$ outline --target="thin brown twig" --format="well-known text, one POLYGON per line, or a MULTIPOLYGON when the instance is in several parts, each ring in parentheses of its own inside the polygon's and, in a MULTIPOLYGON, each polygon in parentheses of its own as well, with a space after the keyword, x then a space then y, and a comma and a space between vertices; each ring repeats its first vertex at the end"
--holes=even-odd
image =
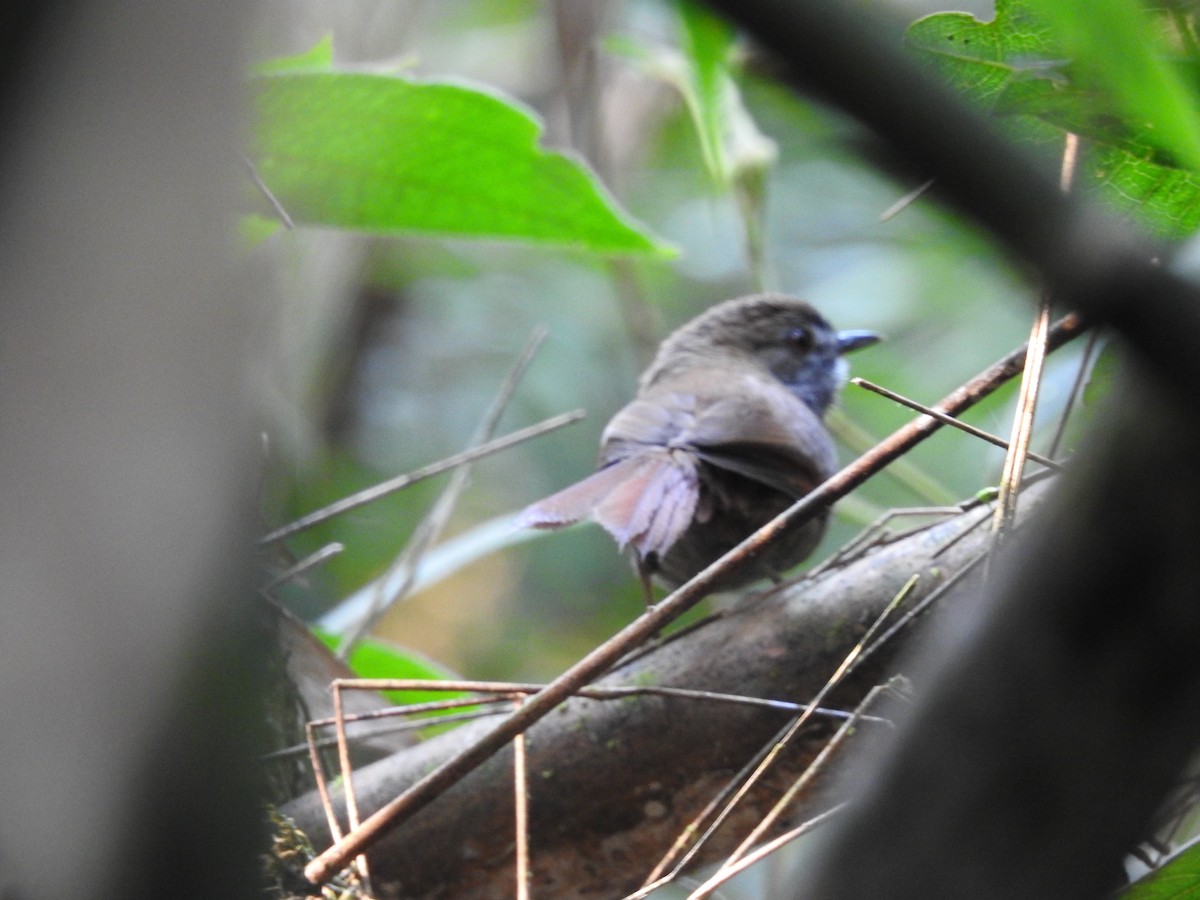
POLYGON ((1046 342, 1050 319, 1049 300, 1044 295, 1035 314, 1030 336, 1028 353, 1022 378, 1009 448, 1005 458, 993 523, 993 552, 1005 540, 1015 519, 1018 499, 1026 460, 1029 456, 1029 451, 1046 354, 1046 342))
MULTIPOLYGON (((812 701, 815 706, 837 688, 854 668, 859 658, 894 611, 900 607, 916 588, 919 578, 915 573, 896 594, 816 695, 812 701)), ((802 785, 806 785, 809 779, 803 775, 784 796, 785 802, 778 803, 756 825, 727 859, 726 864, 735 862, 748 851, 753 845, 778 818, 802 785)), ((790 727, 784 739, 776 744, 779 753, 803 727, 809 717, 807 713, 798 717, 790 727)), ((768 757, 749 781, 746 788, 759 780, 774 759, 768 757)), ((828 743, 817 759, 829 753, 828 743)))
MULTIPOLYGON (((357 829, 360 824, 356 793, 354 789, 352 768, 350 760, 348 743, 346 738, 344 712, 341 689, 335 682, 333 686, 333 702, 338 759, 343 788, 348 825, 351 831, 357 829)), ((356 857, 355 862, 360 878, 369 885, 369 870, 365 853, 356 857)))
POLYGON ((306 737, 315 781, 321 804, 331 836, 335 842, 342 840, 342 830, 334 809, 316 739, 314 726, 309 722, 306 726, 306 737))
MULTIPOLYGON (((338 647, 338 655, 344 657, 361 637, 370 631, 386 611, 408 595, 415 581, 419 563, 445 526, 462 492, 468 484, 473 464, 465 463, 456 468, 428 511, 417 524, 406 544, 382 578, 378 579, 370 603, 357 622, 349 627, 343 635, 338 647), (398 579, 398 583, 385 594, 384 588, 398 579)), ((477 446, 491 439, 502 415, 547 334, 545 326, 538 326, 534 330, 511 367, 471 438, 468 445, 477 446)))
MULTIPOLYGON (((584 687, 575 695, 598 701, 619 700, 634 696, 655 696, 752 707, 783 712, 800 713, 808 709, 811 704, 689 689, 630 685, 607 687, 584 687)), ((344 715, 343 722, 347 725, 403 717, 407 719, 429 712, 475 707, 499 706, 542 689, 542 684, 501 684, 497 686, 523 689, 482 697, 468 697, 391 707, 344 715)), ((459 713, 399 722, 390 726, 371 730, 365 737, 404 732, 500 715, 504 710, 481 708, 459 713)), ((305 743, 272 751, 259 757, 260 762, 268 762, 307 753, 311 756, 314 750, 336 745, 337 737, 315 738, 315 729, 334 727, 335 717, 311 719, 305 726, 311 730, 305 743)), ((415 681, 398 687, 382 686, 379 690, 454 690, 458 688, 442 687, 439 682, 415 681)), ((850 711, 825 707, 812 709, 812 715, 843 720, 854 714, 850 711)), ((863 721, 893 726, 888 719, 865 717, 863 721)), ((353 741, 360 737, 347 731, 347 739, 353 741)))
MULTIPOLYGON (((528 802, 526 760, 526 744, 524 732, 516 736, 513 741, 515 855, 516 896, 519 900, 528 900, 529 896, 528 802)), ((522 701, 518 700, 514 703, 514 709, 519 709, 522 701)))
MULTIPOLYGON (((478 705, 509 703, 521 694, 518 690, 497 692, 494 696, 473 696, 395 706, 346 715, 343 720, 347 723, 363 722, 393 717, 399 713, 406 715, 417 715, 478 705)), ((356 683, 348 684, 348 680, 338 680, 344 690, 427 690, 433 692, 459 690, 453 687, 442 687, 439 682, 401 681, 404 687, 395 687, 387 680, 380 680, 378 687, 373 689, 356 683), (406 685, 420 685, 412 688, 406 685)), ((319 727, 329 727, 335 723, 332 717, 312 720, 310 724, 319 727)), ((429 721, 441 721, 442 716, 429 721)))
MULTIPOLYGON (((758 531, 582 658, 479 740, 447 760, 367 818, 360 827, 318 855, 305 869, 305 876, 314 883, 324 883, 358 854, 479 765, 626 654, 697 604, 725 574, 850 491, 944 426, 924 415, 908 423, 819 486, 758 531)), ((981 400, 1020 371, 1027 350, 1023 345, 951 393, 934 407, 953 416, 981 400)), ((1048 346, 1056 349, 1083 332, 1086 327, 1082 319, 1072 313, 1058 322, 1050 331, 1048 346)))
MULTIPOLYGON (((949 425, 1007 451, 1010 447, 1010 443, 995 435, 918 402, 898 393, 862 378, 856 377, 850 379, 850 383, 880 395, 897 403, 930 416, 945 424, 949 425)), ((1061 472, 1062 466, 1051 459, 1029 450, 1027 457, 1050 469, 1061 472)))
MULTIPOLYGON (((623 685, 610 687, 584 687, 575 695, 597 701, 619 700, 634 696, 653 696, 728 704, 795 713, 805 712, 811 704, 681 688, 623 685)), ((497 683, 498 688, 522 688, 482 697, 477 696, 392 707, 345 715, 343 720, 346 725, 403 717, 407 719, 424 713, 471 707, 500 706, 541 689, 545 684, 519 684, 497 683)), ((504 710, 483 708, 456 714, 448 714, 397 723, 391 726, 370 731, 368 737, 422 729, 502 714, 504 710)), ((262 763, 310 752, 313 746, 321 748, 336 745, 336 736, 329 738, 313 738, 305 743, 272 751, 259 757, 262 763)), ((377 686, 381 690, 457 690, 433 681, 402 682, 401 687, 377 686)), ((844 720, 854 715, 851 711, 817 706, 813 711, 813 715, 844 720)), ((337 721, 332 717, 309 720, 307 727, 314 729, 333 727, 337 721)), ((861 720, 892 726, 892 721, 882 718, 865 717, 861 720)), ((347 739, 352 741, 359 737, 347 730, 347 739)))
POLYGON ((891 532, 886 528, 890 521, 903 517, 936 517, 943 519, 962 514, 966 510, 961 505, 951 506, 909 507, 889 510, 867 525, 854 537, 819 564, 815 566, 806 573, 807 578, 815 578, 831 568, 843 565, 876 546, 898 540, 931 527, 933 523, 924 523, 902 532, 891 532))
POLYGON ((257 167, 251 159, 243 154, 239 154, 253 184, 270 205, 284 226, 289 230, 294 230, 295 226, 294 222, 281 202, 265 183, 261 177, 257 167))
POLYGON ((405 474, 400 475, 348 496, 306 515, 259 538, 258 545, 269 545, 349 511, 363 506, 418 482, 437 475, 579 421, 587 415, 584 410, 579 409, 560 414, 405 474))
MULTIPOLYGON (((362 735, 347 733, 348 740, 370 739, 381 736, 419 730, 436 726, 468 721, 503 714, 505 710, 483 708, 460 713, 453 713, 426 719, 393 722, 362 735)), ((273 750, 259 757, 259 762, 269 762, 303 754, 308 750, 308 743, 273 750)), ((359 721, 365 721, 369 718, 388 719, 409 715, 407 710, 393 708, 379 711, 382 715, 372 717, 364 714, 362 719, 350 714, 346 718, 347 725, 359 721)), ((314 739, 315 745, 321 749, 336 745, 336 736, 314 739)), ((493 703, 502 704, 505 698, 477 699, 474 705, 483 707, 493 703)), ((315 720, 312 724, 316 727, 330 727, 327 720, 315 720)))
MULTIPOLYGON (((421 690, 434 691, 467 691, 498 695, 494 697, 466 697, 344 716, 345 723, 385 717, 399 711, 406 714, 492 702, 508 702, 518 697, 534 694, 546 688, 547 684, 513 682, 464 681, 460 680, 428 681, 417 679, 339 679, 334 683, 344 690, 403 691, 421 690)), ((812 704, 665 686, 633 685, 600 686, 588 685, 577 690, 574 695, 593 700, 617 700, 635 696, 654 696, 750 706, 789 712, 803 712, 811 710, 811 714, 844 719, 852 716, 850 712, 817 706, 812 709, 812 704)), ((318 719, 310 724, 327 726, 333 723, 333 719, 318 719)))
MULTIPOLYGON (((647 876, 642 886, 643 890, 675 879, 719 829, 742 800, 762 777, 811 716, 807 710, 786 724, 718 793, 681 831, 676 840, 647 876)), ((852 669, 855 660, 886 617, 911 592, 916 580, 915 575, 894 598, 841 663, 812 701, 814 706, 841 682, 852 669)), ((748 845, 744 841, 736 854, 748 845)))
POLYGON ((344 545, 339 542, 331 542, 308 556, 300 560, 280 573, 261 589, 267 593, 282 585, 301 576, 344 551, 344 545))
MULTIPOLYGON (((999 486, 999 495, 993 522, 993 538, 992 549, 994 553, 1005 540, 1015 518, 1025 464, 1028 457, 1046 357, 1046 342, 1050 319, 1050 295, 1043 291, 1033 320, 1029 341, 1029 348, 1021 381, 1008 452, 1006 456, 999 486)), ((1067 132, 1060 165, 1059 191, 1064 194, 1070 193, 1077 168, 1079 145, 1077 134, 1067 132)))
MULTIPOLYGON (((459 708, 470 707, 461 712, 414 719, 406 718, 412 715, 420 715, 401 707, 380 710, 377 719, 391 719, 400 718, 404 720, 371 731, 361 737, 368 739, 378 735, 416 731, 436 726, 440 727, 450 724, 469 721, 503 714, 507 711, 503 708, 511 698, 501 695, 494 698, 476 698, 473 703, 464 704, 459 708)), ((356 740, 360 736, 351 734, 347 736, 352 740, 356 740)), ((347 722, 353 721, 348 715, 347 722)))
POLYGON ((932 177, 904 195, 880 214, 878 221, 882 223, 887 221, 894 217, 904 210, 927 192, 936 181, 932 177))
POLYGON ((872 688, 857 707, 850 719, 843 723, 813 761, 776 802, 768 813, 708 880, 688 896, 687 900, 700 900, 711 895, 715 889, 764 855, 761 851, 775 842, 766 842, 762 846, 750 849, 792 804, 801 791, 808 787, 839 750, 849 735, 853 733, 862 715, 886 691, 895 690, 890 682, 872 688))
MULTIPOLYGON (((816 815, 797 826, 781 834, 752 851, 726 870, 722 869, 719 875, 714 875, 712 879, 712 889, 714 889, 766 857, 778 851, 791 842, 823 825, 847 807, 849 801, 844 801, 816 815)), ((707 881, 700 889, 707 886, 707 881)))
POLYGON ((1070 416, 1081 397, 1089 367, 1099 339, 1099 332, 1093 331, 1088 335, 1070 391, 1062 412, 1054 437, 1050 445, 1049 456, 1057 456, 1065 436, 1070 416))

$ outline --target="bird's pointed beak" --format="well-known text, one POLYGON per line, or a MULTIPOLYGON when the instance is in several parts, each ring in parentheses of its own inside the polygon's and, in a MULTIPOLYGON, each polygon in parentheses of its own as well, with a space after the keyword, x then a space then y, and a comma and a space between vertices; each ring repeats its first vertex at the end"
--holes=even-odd
POLYGON ((864 330, 848 330, 837 332, 837 340, 839 353, 844 354, 875 344, 883 340, 883 336, 875 332, 864 330))

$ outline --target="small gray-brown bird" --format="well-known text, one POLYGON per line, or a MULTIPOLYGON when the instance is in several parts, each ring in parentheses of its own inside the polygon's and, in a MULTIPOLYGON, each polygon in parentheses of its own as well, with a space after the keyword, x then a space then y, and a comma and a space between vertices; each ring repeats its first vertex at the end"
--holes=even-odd
MULTIPOLYGON (((591 518, 608 530, 621 548, 630 547, 644 584, 652 576, 674 587, 688 580, 829 477, 837 468, 833 442, 821 419, 844 384, 848 368, 842 354, 877 342, 881 337, 871 331, 837 331, 807 302, 781 294, 760 294, 720 303, 676 331, 663 342, 654 361, 640 379, 637 397, 612 418, 602 435, 598 472, 526 508, 518 520, 523 527, 554 528, 591 518)), ((827 510, 784 538, 718 586, 725 590, 767 577, 775 579, 808 556, 823 537, 828 516, 827 510)))

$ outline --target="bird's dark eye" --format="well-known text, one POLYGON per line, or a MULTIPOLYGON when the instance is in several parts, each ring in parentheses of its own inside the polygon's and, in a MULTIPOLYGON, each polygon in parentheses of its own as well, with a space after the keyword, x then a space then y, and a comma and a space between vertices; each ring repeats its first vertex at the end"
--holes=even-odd
POLYGON ((785 341, 790 347, 801 350, 805 350, 812 346, 812 334, 808 329, 801 327, 794 327, 787 331, 785 337, 785 341))

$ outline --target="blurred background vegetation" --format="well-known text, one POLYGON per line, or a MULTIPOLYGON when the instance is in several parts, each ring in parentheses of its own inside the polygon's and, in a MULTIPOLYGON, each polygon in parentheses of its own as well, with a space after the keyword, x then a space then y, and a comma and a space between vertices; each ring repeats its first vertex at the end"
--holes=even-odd
MULTIPOLYGON (((587 408, 585 421, 478 463, 439 543, 458 537, 485 549, 506 542, 477 529, 590 472, 601 428, 633 392, 637 376, 660 337, 717 301, 768 287, 811 300, 837 327, 878 329, 888 341, 851 358, 854 373, 930 404, 1027 338, 1030 305, 1012 297, 1037 294, 985 239, 923 196, 886 219, 882 215, 920 185, 919 178, 881 175, 857 126, 816 103, 797 99, 735 41, 728 70, 737 89, 723 168, 715 167, 676 82, 680 71, 705 72, 696 11, 662 0, 379 2, 297 3, 269 3, 250 52, 257 61, 299 54, 331 39, 333 67, 471 84, 517 99, 545 122, 541 144, 584 159, 623 208, 676 253, 612 257, 585 249, 306 226, 276 231, 246 251, 273 281, 281 326, 271 354, 264 531, 357 490, 463 450, 513 361, 537 325, 549 334, 501 420, 500 434, 577 407, 587 408)), ((393 607, 374 630, 377 636, 452 671, 476 678, 548 679, 638 613, 643 601, 630 568, 601 529, 585 526, 502 545, 393 607)), ((443 475, 297 535, 270 558, 278 568, 335 540, 346 550, 278 595, 303 618, 317 620, 386 571, 446 481, 443 475)), ((837 507, 835 523, 812 565, 888 508, 953 503, 997 481, 1001 452, 947 430, 906 458, 907 477, 884 473, 837 507)), ((843 462, 911 417, 910 413, 853 386, 846 388, 835 422, 843 462)), ((1051 357, 1039 415, 1038 450, 1047 446, 1077 371, 1080 346, 1051 357)), ((964 417, 1007 437, 1014 391, 1010 387, 964 417)), ((937 6, 898 2, 885 9, 901 42, 905 25, 937 6)), ((971 3, 974 14, 990 17, 989 4, 971 3)))

